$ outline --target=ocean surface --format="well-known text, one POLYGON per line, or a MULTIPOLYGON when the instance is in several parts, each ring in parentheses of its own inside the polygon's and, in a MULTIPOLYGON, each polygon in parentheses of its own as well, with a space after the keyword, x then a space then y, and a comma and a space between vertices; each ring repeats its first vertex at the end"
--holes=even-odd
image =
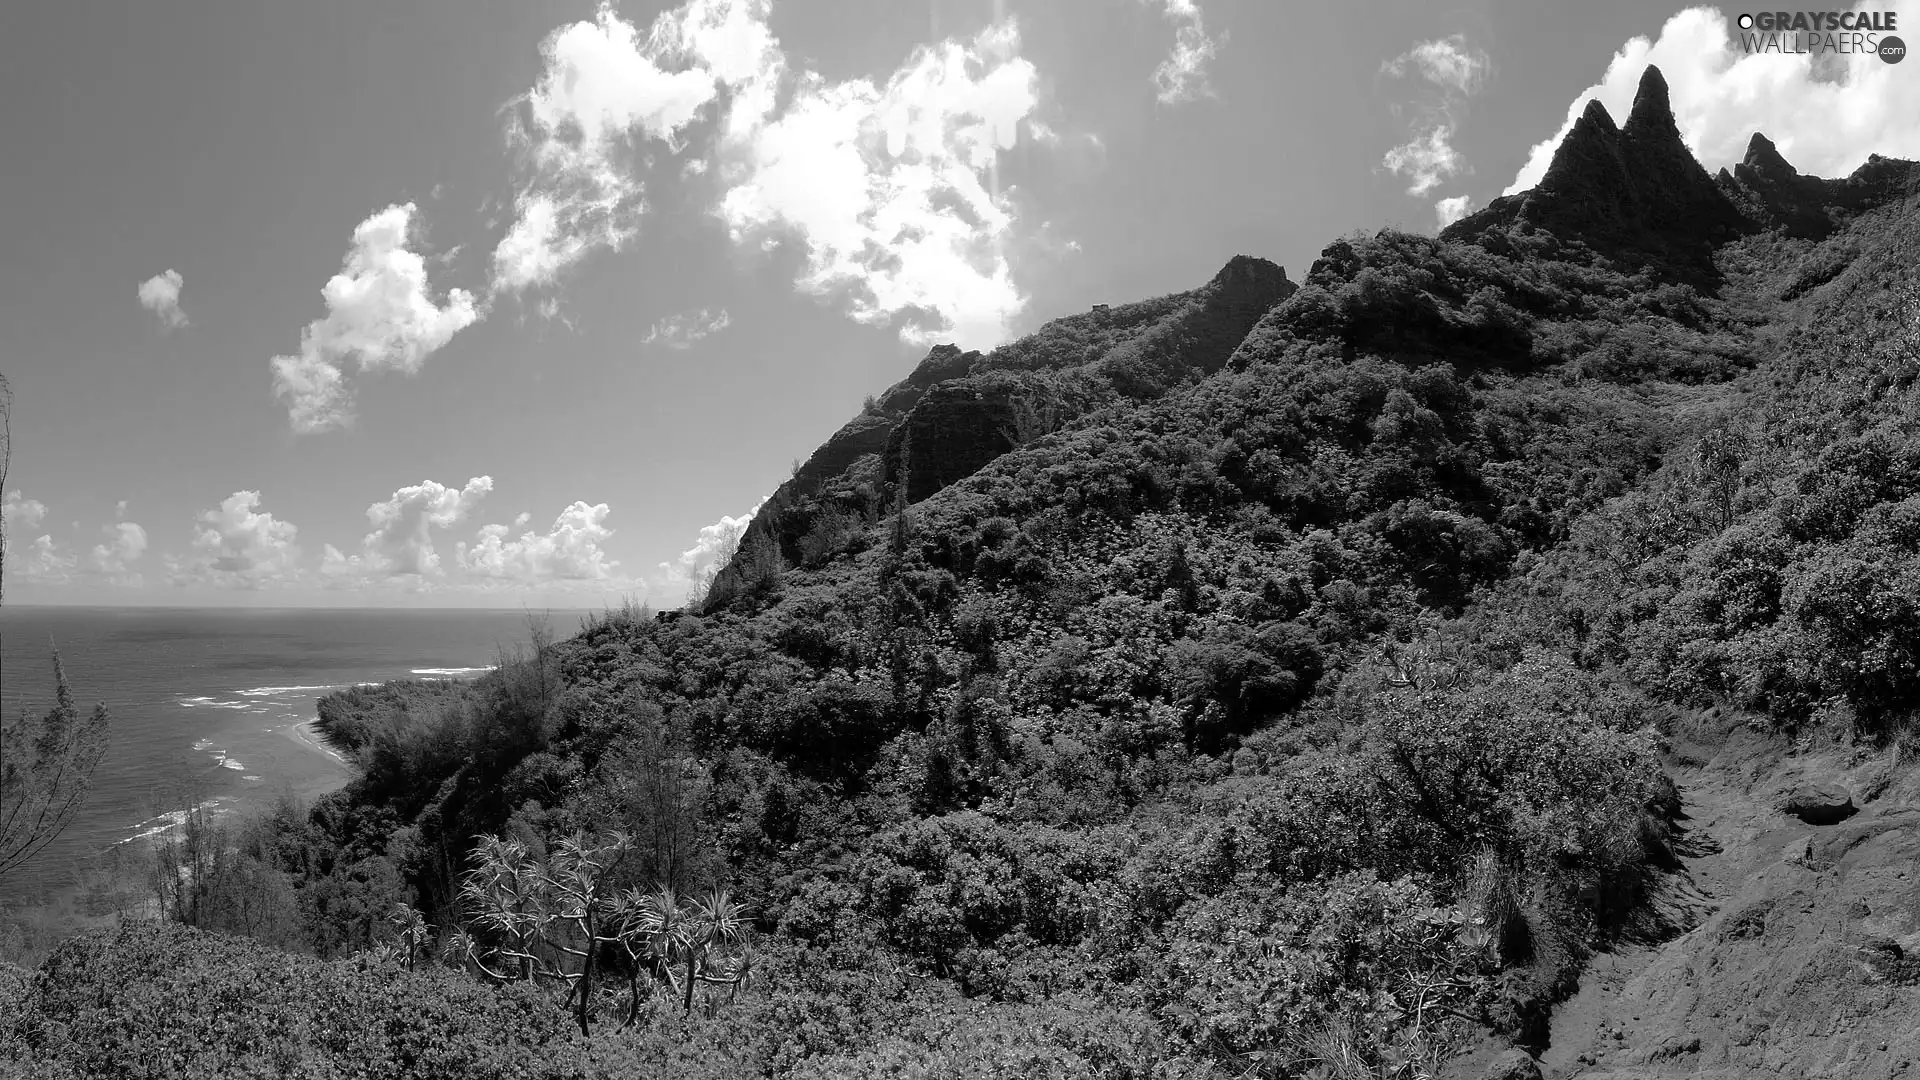
MULTIPOLYGON (((522 611, 7 607, 0 610, 0 705, 11 717, 23 708, 43 712, 52 702, 51 645, 57 647, 70 686, 83 713, 103 701, 111 713, 111 744, 83 808, 58 842, 0 886, 0 899, 30 902, 69 885, 75 867, 113 848, 167 829, 193 801, 210 802, 217 813, 245 813, 266 808, 285 793, 306 803, 345 784, 350 771, 314 732, 315 702, 329 691, 360 683, 410 678, 474 677, 493 665, 502 649, 527 644, 528 614, 522 611)), ((578 629, 583 612, 544 613, 557 639, 578 629)))

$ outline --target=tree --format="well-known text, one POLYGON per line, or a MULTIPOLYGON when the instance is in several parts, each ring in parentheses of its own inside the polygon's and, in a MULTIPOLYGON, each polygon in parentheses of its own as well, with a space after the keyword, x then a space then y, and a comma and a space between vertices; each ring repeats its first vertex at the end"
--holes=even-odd
MULTIPOLYGON (((56 703, 43 717, 36 719, 24 710, 13 721, 0 714, 0 880, 39 854, 62 833, 75 815, 106 748, 109 719, 104 705, 100 705, 82 722, 56 650, 53 655, 56 703)), ((11 389, 4 377, 0 375, 0 490, 4 490, 10 457, 10 427, 11 389)), ((0 517, 0 553, 7 547, 4 519, 0 517)))
MULTIPOLYGON (((690 1014, 696 983, 725 985, 734 990, 755 980, 756 967, 743 908, 723 889, 689 903, 665 885, 649 893, 633 887, 616 890, 614 877, 633 847, 628 836, 577 834, 557 842, 550 857, 540 858, 516 842, 483 835, 474 853, 460 898, 472 924, 452 931, 443 946, 444 955, 497 981, 544 980, 566 986, 565 1002, 584 1036, 590 1032, 596 978, 606 979, 602 957, 624 957, 629 999, 625 1024, 632 1024, 657 985, 664 984, 690 1014)), ((425 940, 410 911, 395 914, 409 956, 417 939, 405 937, 411 926, 425 940)))
POLYGON ((41 852, 63 832, 77 812, 107 745, 109 718, 105 705, 96 705, 90 715, 81 720, 57 652, 52 656, 56 686, 54 706, 38 720, 23 710, 15 720, 0 719, 0 880, 41 852))

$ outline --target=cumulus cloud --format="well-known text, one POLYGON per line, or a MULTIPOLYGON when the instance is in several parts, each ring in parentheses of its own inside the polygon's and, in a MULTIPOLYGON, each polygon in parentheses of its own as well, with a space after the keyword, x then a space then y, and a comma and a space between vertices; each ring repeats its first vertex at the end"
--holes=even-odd
POLYGON ((605 581, 611 579, 619 563, 608 558, 601 545, 614 534, 604 523, 611 510, 607 503, 591 505, 577 500, 559 514, 551 528, 543 533, 529 530, 512 539, 509 526, 494 523, 480 528, 474 544, 457 543, 455 563, 474 576, 506 583, 527 584, 574 581, 605 581))
POLYGON ((703 308, 663 318, 654 323, 642 341, 643 345, 658 344, 674 350, 684 350, 706 337, 725 329, 732 322, 729 314, 724 308, 715 313, 703 308))
MULTIPOLYGON (((1012 22, 998 22, 971 40, 922 47, 884 83, 863 79, 839 81, 792 67, 768 25, 771 0, 689 0, 641 28, 603 4, 594 19, 560 27, 542 43, 543 70, 532 89, 513 103, 512 137, 525 164, 511 224, 493 253, 493 291, 502 295, 549 288, 591 252, 624 248, 637 236, 646 206, 643 171, 664 156, 682 155, 699 133, 704 151, 668 165, 686 178, 709 176, 723 194, 717 211, 738 243, 771 250, 779 236, 797 240, 808 256, 798 287, 817 295, 845 295, 853 318, 874 324, 902 323, 902 337, 918 345, 943 336, 979 345, 996 344, 1023 303, 1004 254, 1016 223, 1013 202, 997 181, 998 154, 1014 146, 1019 126, 1035 109, 1037 75, 1018 55, 1019 38, 1012 22)), ((1199 32, 1199 13, 1189 0, 1162 0, 1181 27, 1180 71, 1199 73, 1216 42, 1199 32)), ((531 310, 557 311, 549 296, 531 310)))
POLYGON ((138 297, 141 304, 156 314, 165 330, 179 329, 188 325, 188 319, 180 306, 179 300, 184 278, 177 270, 169 269, 142 282, 138 289, 138 297))
POLYGON ((336 576, 344 572, 367 576, 437 576, 443 573, 440 556, 433 542, 432 530, 448 528, 465 519, 494 486, 490 476, 472 477, 463 488, 453 489, 431 480, 396 490, 388 499, 371 504, 365 513, 374 530, 364 537, 360 554, 349 558, 328 544, 323 550, 322 573, 336 576))
MULTIPOLYGON (((1558 133, 1536 145, 1505 195, 1533 188, 1544 176, 1555 149, 1590 100, 1597 99, 1620 121, 1627 115, 1641 74, 1648 63, 1658 66, 1667 81, 1676 122, 1689 148, 1710 171, 1739 162, 1754 131, 1764 132, 1796 168, 1815 175, 1842 176, 1862 165, 1870 153, 1909 158, 1920 157, 1920 82, 1908 64, 1890 65, 1871 55, 1742 53, 1727 16, 1714 7, 1693 7, 1670 17, 1656 39, 1633 37, 1617 50, 1601 80, 1575 98, 1558 133)), ((1862 4, 1852 10, 1880 10, 1880 6, 1862 4)))
POLYGON ((667 70, 675 51, 674 15, 663 15, 646 37, 604 2, 593 21, 577 22, 554 31, 541 45, 544 67, 538 83, 519 100, 513 135, 525 153, 527 176, 516 198, 514 222, 493 252, 494 291, 513 292, 553 284, 564 271, 598 248, 618 250, 637 234, 644 186, 634 173, 635 136, 674 143, 701 108, 718 94, 714 75, 698 68, 667 70))
POLYGON ((1409 179, 1407 194, 1415 196, 1425 195, 1447 178, 1461 170, 1464 162, 1451 144, 1452 129, 1450 125, 1440 125, 1407 143, 1393 148, 1384 156, 1383 163, 1388 169, 1409 179))
POLYGON ((48 509, 44 503, 24 496, 19 489, 6 493, 0 509, 0 520, 4 521, 4 549, 5 569, 11 579, 23 584, 58 584, 67 581, 76 564, 74 556, 46 534, 23 543, 15 537, 39 528, 47 517, 48 509))
POLYGON ((234 589, 256 589, 297 579, 300 553, 296 526, 259 509, 262 500, 258 491, 237 491, 217 506, 198 515, 189 558, 170 561, 171 579, 176 585, 202 584, 234 589))
POLYGON ((17 529, 36 529, 45 519, 48 511, 46 505, 39 500, 25 497, 19 488, 5 494, 3 503, 0 507, 0 515, 4 521, 6 534, 11 537, 17 529))
POLYGON ((1435 204, 1435 208, 1439 227, 1444 228, 1464 218, 1472 209, 1470 196, 1460 195, 1438 199, 1435 204))
POLYGON ((671 587, 684 588, 706 580, 733 555, 747 526, 766 501, 764 497, 738 516, 724 516, 717 521, 702 528, 695 543, 675 560, 659 563, 659 576, 663 584, 671 587))
POLYGON ((1463 96, 1475 93, 1488 71, 1489 59, 1485 54, 1469 47, 1463 35, 1454 35, 1446 38, 1420 42, 1407 52, 1385 63, 1382 70, 1396 77, 1416 75, 1444 90, 1463 96))
POLYGON ((305 434, 346 426, 352 419, 352 398, 345 371, 350 363, 359 375, 386 369, 414 375, 429 356, 481 316, 472 295, 464 289, 450 289, 443 305, 433 301, 424 258, 408 248, 415 205, 411 203, 390 206, 366 219, 356 229, 342 271, 329 280, 322 291, 328 314, 303 330, 299 354, 273 358, 274 393, 287 404, 294 429, 305 434))
POLYGON ((90 555, 89 568, 91 572, 104 576, 112 583, 136 587, 143 583, 143 576, 132 569, 133 564, 140 560, 147 549, 148 541, 146 531, 137 523, 122 521, 101 528, 109 539, 94 546, 90 555))
MULTIPOLYGON (((1426 84, 1413 106, 1415 118, 1411 139, 1387 151, 1381 164, 1408 181, 1408 195, 1423 197, 1451 177, 1471 170, 1451 143, 1469 97, 1480 89, 1491 67, 1487 54, 1471 47, 1462 34, 1420 42, 1404 53, 1382 64, 1382 73, 1395 78, 1414 78, 1426 84)), ((1437 202, 1436 209, 1443 219, 1449 211, 1448 206, 1464 207, 1464 197, 1454 197, 1437 202)))
MULTIPOLYGON (((1176 24, 1176 39, 1172 53, 1156 69, 1153 76, 1158 99, 1163 104, 1176 104, 1214 96, 1207 70, 1226 38, 1225 33, 1211 38, 1205 31, 1203 15, 1194 0, 1159 0, 1164 6, 1166 18, 1176 24)), ((1142 0, 1150 4, 1156 0, 1142 0)))
POLYGON ((47 585, 63 584, 71 580, 77 561, 72 553, 60 545, 49 535, 41 535, 30 543, 22 546, 9 569, 14 579, 24 584, 47 585))
POLYGON ((967 43, 949 41, 920 49, 882 86, 865 79, 834 83, 812 72, 801 76, 790 105, 777 117, 738 138, 725 170, 729 186, 718 211, 739 243, 779 231, 801 240, 809 261, 797 284, 806 292, 844 295, 852 318, 878 326, 901 322, 901 338, 916 345, 947 338, 969 346, 990 346, 1003 340, 1025 300, 1013 281, 1005 250, 1017 225, 1014 206, 997 182, 998 156, 1016 144, 1020 125, 1037 105, 1037 70, 1019 54, 1018 30, 1011 21, 994 24, 967 43))

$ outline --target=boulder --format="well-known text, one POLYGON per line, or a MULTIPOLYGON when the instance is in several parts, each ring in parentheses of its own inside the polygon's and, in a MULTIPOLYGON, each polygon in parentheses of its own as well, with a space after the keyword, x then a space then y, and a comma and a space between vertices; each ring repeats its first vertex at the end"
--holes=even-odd
POLYGON ((1523 1050, 1513 1049, 1503 1053, 1494 1059, 1482 1075, 1484 1080, 1542 1080, 1542 1074, 1538 1062, 1523 1050))
POLYGON ((1792 785, 1781 792, 1778 804, 1783 812, 1811 825, 1834 825, 1846 820, 1858 811, 1851 794, 1846 788, 1832 784, 1808 781, 1792 785))

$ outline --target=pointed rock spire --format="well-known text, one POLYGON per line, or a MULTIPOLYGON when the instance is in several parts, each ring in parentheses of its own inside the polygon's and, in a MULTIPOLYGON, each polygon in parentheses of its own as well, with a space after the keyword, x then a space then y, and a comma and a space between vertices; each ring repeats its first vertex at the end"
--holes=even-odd
POLYGON ((1760 132, 1754 132, 1741 165, 1761 176, 1777 178, 1786 178, 1796 176, 1797 172, 1778 151, 1774 143, 1760 132))
POLYGON ((1562 140, 1540 185, 1543 190, 1556 191, 1586 187, 1596 183, 1615 188, 1620 183, 1619 134, 1609 113, 1597 99, 1593 98, 1562 140))
POLYGON ((1630 136, 1678 136, 1677 125, 1673 115, 1668 85, 1658 67, 1650 64, 1644 70, 1623 131, 1630 136))
POLYGON ((1611 134, 1618 130, 1609 112, 1597 97, 1589 100, 1581 116, 1576 122, 1574 131, 1580 130, 1582 125, 1611 134))

